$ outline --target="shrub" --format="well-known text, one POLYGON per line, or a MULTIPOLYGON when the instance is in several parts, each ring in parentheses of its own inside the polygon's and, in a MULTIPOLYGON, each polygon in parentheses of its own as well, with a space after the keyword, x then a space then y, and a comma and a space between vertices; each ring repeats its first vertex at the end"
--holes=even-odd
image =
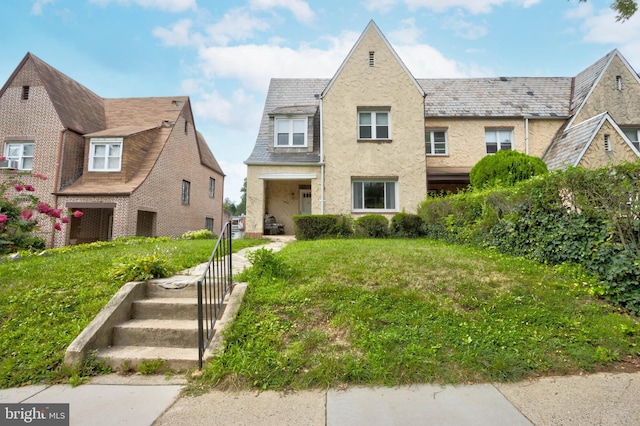
POLYGON ((252 266, 247 273, 250 279, 265 278, 274 278, 289 279, 293 274, 293 269, 281 258, 276 256, 272 249, 259 248, 259 249, 247 252, 247 258, 252 265, 252 266))
POLYGON ((116 262, 111 273, 111 277, 116 280, 124 282, 135 281, 145 281, 156 278, 170 277, 173 273, 169 266, 169 261, 167 257, 154 252, 153 254, 147 255, 141 255, 131 258, 119 258, 116 262))
POLYGON ((295 236, 299 240, 312 240, 331 237, 346 237, 351 236, 353 232, 352 227, 352 223, 350 217, 338 215, 298 215, 293 216, 295 236))
POLYGON ((216 237, 216 235, 212 232, 206 229, 201 229, 203 230, 189 231, 183 234, 180 238, 189 240, 204 239, 212 239, 216 237))
POLYGON ((471 170, 469 175, 471 186, 475 189, 491 188, 497 186, 511 186, 520 181, 525 180, 537 175, 542 175, 547 173, 547 166, 540 158, 531 156, 512 150, 500 150, 496 154, 484 156, 471 170))
POLYGON ((422 236, 424 232, 424 222, 420 216, 416 214, 398 213, 391 218, 391 231, 395 236, 407 238, 414 238, 422 236))
POLYGON ((361 217, 355 220, 355 234, 360 237, 377 238, 385 238, 389 236, 389 222, 387 218, 381 215, 374 214, 370 214, 361 217))

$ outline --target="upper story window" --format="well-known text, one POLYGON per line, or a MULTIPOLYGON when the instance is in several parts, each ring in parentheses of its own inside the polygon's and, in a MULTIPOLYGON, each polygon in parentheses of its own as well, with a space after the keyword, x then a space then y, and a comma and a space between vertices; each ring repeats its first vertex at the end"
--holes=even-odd
POLYGON ((306 147, 308 144, 308 117, 294 117, 292 118, 275 118, 275 138, 274 145, 277 147, 306 147))
POLYGON ((448 155, 447 138, 447 134, 446 130, 430 130, 426 129, 425 133, 426 155, 448 155))
POLYGON ((24 100, 28 100, 29 98, 30 90, 30 86, 22 86, 21 99, 24 100))
POLYGON ((89 171, 120 172, 121 168, 122 157, 123 139, 121 138, 92 138, 90 143, 89 171))
POLYGON ((184 205, 189 205, 190 201, 190 182, 183 179, 182 183, 181 198, 181 203, 184 205))
POLYGON ((209 196, 210 198, 214 198, 215 196, 215 184, 216 182, 214 178, 210 177, 209 180, 209 196))
POLYGON ((390 139, 390 111, 358 111, 358 139, 390 139))
POLYGON ((513 149, 513 129, 485 129, 486 154, 491 154, 496 153, 498 149, 503 150, 509 150, 513 149))
POLYGON ((611 152, 612 150, 611 142, 609 134, 605 134, 604 137, 604 148, 606 152, 611 152))
POLYGON ((618 74, 615 78, 616 89, 619 91, 622 90, 622 77, 619 75, 618 74))
POLYGON ((375 51, 369 51, 369 65, 370 67, 374 67, 375 65, 375 51))
POLYGON ((630 140, 635 147, 636 149, 640 150, 640 128, 636 127, 632 128, 624 128, 623 131, 625 134, 630 140))
POLYGON ((397 190, 397 181, 393 180, 386 181, 380 180, 354 180, 352 183, 352 209, 355 211, 396 211, 397 202, 396 198, 397 190))
POLYGON ((6 144, 4 155, 9 165, 17 165, 17 170, 32 170, 35 144, 32 142, 12 142, 6 144))

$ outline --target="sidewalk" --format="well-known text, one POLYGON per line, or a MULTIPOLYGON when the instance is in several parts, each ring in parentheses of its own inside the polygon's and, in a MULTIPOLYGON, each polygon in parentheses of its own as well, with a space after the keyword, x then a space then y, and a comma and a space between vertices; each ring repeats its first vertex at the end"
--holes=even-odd
MULTIPOLYGON (((581 376, 552 377, 512 384, 483 384, 454 386, 418 385, 408 387, 380 388, 355 387, 346 389, 312 390, 287 393, 275 392, 230 392, 214 391, 198 397, 180 396, 182 379, 166 380, 164 376, 100 376, 90 383, 73 388, 68 385, 32 386, 16 389, 0 390, 0 403, 70 403, 70 425, 152 425, 156 426, 183 425, 329 425, 369 426, 374 425, 561 425, 640 425, 640 372, 630 373, 604 373, 581 376)), ((0 425, 4 419, 0 412, 0 425)))

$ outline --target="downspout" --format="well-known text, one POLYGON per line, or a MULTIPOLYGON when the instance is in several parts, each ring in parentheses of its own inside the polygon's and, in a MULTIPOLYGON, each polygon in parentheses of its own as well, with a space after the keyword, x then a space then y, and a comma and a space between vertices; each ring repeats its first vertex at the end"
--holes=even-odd
POLYGON ((321 197, 320 201, 321 205, 321 214, 324 214, 325 208, 325 169, 323 149, 323 98, 320 94, 320 151, 321 173, 321 197))
POLYGON ((525 117, 525 152, 528 156, 529 154, 529 118, 527 117, 525 117))
MULTIPOLYGON (((63 147, 64 135, 67 129, 65 127, 60 133, 57 156, 55 166, 55 173, 53 181, 54 182, 53 203, 53 208, 56 209, 58 208, 58 197, 57 193, 59 189, 59 184, 61 163, 62 151, 63 147)), ((49 244, 52 248, 54 247, 55 237, 55 229, 52 229, 51 232, 49 244)), ((65 232, 68 232, 68 227, 65 227, 65 232)))

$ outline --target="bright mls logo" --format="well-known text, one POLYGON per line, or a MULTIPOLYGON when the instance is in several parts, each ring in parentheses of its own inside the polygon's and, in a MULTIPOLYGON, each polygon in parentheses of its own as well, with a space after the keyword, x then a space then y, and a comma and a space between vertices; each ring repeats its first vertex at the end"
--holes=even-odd
POLYGON ((69 404, 0 404, 0 425, 21 425, 58 426, 69 426, 69 404))

